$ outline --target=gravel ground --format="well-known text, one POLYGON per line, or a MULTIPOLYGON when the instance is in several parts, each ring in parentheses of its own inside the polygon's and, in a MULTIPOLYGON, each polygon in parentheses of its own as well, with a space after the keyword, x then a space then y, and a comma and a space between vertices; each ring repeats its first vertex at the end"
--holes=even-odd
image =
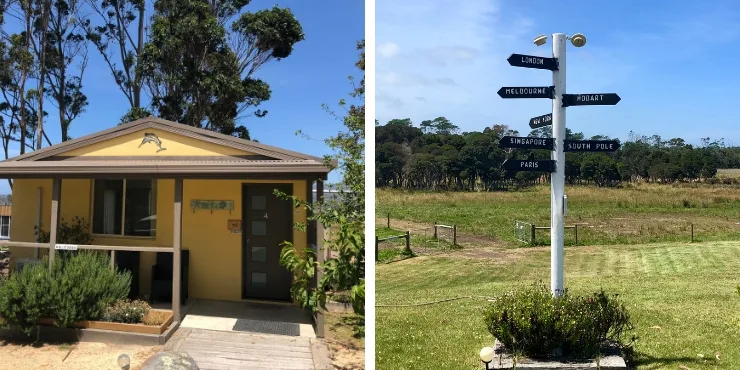
POLYGON ((72 344, 41 344, 35 345, 31 344, 7 342, 0 342, 0 370, 11 369, 15 370, 19 369, 58 370, 62 369, 77 370, 121 370, 117 365, 117 359, 120 354, 128 354, 131 360, 131 370, 139 369, 140 365, 153 354, 160 350, 161 346, 119 345, 110 345, 99 343, 83 342, 72 344))

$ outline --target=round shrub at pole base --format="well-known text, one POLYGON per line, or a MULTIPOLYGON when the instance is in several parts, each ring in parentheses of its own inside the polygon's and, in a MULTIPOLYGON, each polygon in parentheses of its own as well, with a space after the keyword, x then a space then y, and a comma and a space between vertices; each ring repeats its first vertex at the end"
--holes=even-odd
POLYGON ((548 286, 540 283, 504 294, 496 298, 486 310, 484 319, 489 332, 514 354, 534 358, 559 357, 592 358, 600 354, 601 350, 607 346, 617 345, 623 348, 628 348, 627 336, 632 327, 630 317, 623 303, 614 295, 607 295, 604 291, 584 296, 572 295, 566 290, 561 297, 553 297, 548 286))

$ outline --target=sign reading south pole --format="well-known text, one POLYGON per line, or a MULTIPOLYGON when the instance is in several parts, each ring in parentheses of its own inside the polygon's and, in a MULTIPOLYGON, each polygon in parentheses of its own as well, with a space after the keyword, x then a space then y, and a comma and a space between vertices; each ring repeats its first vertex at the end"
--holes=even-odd
POLYGON ((549 113, 544 115, 531 118, 529 122, 530 129, 534 129, 547 126, 552 125, 552 115, 553 114, 549 113))
POLYGON ((565 152, 612 152, 618 150, 620 146, 620 142, 613 140, 564 140, 564 148, 563 148, 565 152))
POLYGON ((520 171, 543 172, 549 172, 551 173, 555 171, 555 160, 520 160, 508 159, 501 165, 506 169, 512 171, 520 171))
POLYGON ((562 101, 563 107, 574 106, 597 105, 616 105, 621 99, 617 93, 598 93, 596 94, 563 94, 563 98, 562 101))
POLYGON ((507 60, 511 66, 529 68, 549 70, 558 70, 558 63, 556 58, 551 58, 518 54, 512 54, 507 60))
POLYGON ((498 92, 499 96, 506 99, 511 98, 539 98, 554 99, 554 86, 548 86, 546 87, 502 87, 498 92))
POLYGON ((500 139, 499 143, 499 147, 504 148, 538 149, 545 149, 552 150, 554 146, 554 140, 551 138, 521 137, 505 136, 500 139))

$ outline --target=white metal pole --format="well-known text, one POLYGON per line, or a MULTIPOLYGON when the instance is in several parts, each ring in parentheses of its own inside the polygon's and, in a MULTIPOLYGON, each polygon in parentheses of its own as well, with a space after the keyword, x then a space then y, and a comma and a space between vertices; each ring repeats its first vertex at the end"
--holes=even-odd
POLYGON ((563 203, 565 170, 564 141, 566 133, 566 114, 565 109, 562 105, 562 97, 566 92, 566 35, 562 33, 556 33, 552 35, 553 49, 553 57, 558 60, 558 70, 553 71, 553 82, 555 96, 552 100, 552 124, 555 149, 552 154, 552 158, 555 162, 555 171, 551 176, 551 290, 554 296, 560 296, 564 288, 564 215, 563 203))

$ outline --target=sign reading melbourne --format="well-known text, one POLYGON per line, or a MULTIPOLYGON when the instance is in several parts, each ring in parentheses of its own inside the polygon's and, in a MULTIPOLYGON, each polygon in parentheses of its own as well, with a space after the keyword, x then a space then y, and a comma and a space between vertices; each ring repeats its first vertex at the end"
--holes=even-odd
POLYGON ((504 148, 511 148, 534 149, 545 149, 552 150, 554 141, 552 138, 519 137, 505 136, 500 139, 499 143, 499 147, 504 148))
POLYGON ((553 99, 554 90, 554 86, 549 86, 545 87, 503 87, 497 92, 499 96, 506 99, 511 98, 542 98, 553 99))

